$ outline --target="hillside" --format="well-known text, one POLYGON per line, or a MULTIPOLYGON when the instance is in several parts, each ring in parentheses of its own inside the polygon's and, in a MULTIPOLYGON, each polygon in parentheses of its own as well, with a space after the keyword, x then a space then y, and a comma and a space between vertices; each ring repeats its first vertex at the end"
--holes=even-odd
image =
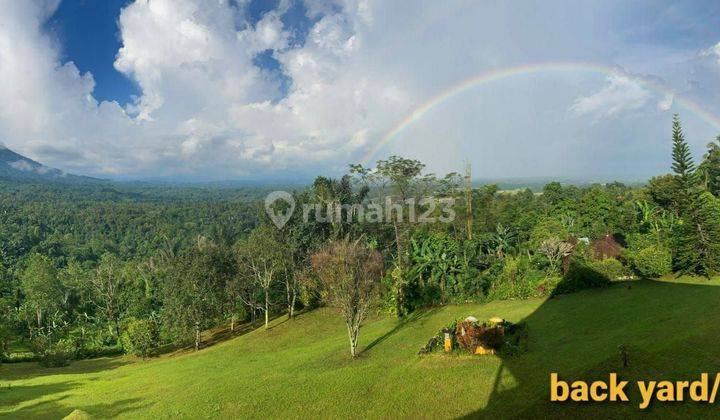
MULTIPOLYGON (((607 289, 577 293, 548 300, 506 301, 477 305, 443 307, 418 313, 402 324, 387 316, 370 321, 361 333, 361 348, 365 349, 357 361, 348 360, 345 331, 339 318, 325 309, 303 314, 293 321, 277 320, 269 331, 258 330, 194 353, 186 353, 145 361, 128 358, 114 358, 77 362, 66 368, 43 370, 34 364, 3 365, 1 369, 0 413, 11 417, 60 418, 78 408, 99 417, 155 418, 173 416, 249 417, 255 415, 278 418, 351 417, 453 418, 465 416, 514 416, 563 415, 569 406, 546 403, 549 372, 570 378, 595 378, 616 370, 623 378, 654 378, 690 379, 699 372, 716 372, 720 367, 716 346, 720 330, 720 279, 664 282, 650 281, 617 284, 607 289), (417 351, 430 336, 450 319, 471 314, 483 318, 499 315, 513 321, 527 320, 531 337, 531 352, 505 360, 495 356, 473 357, 417 356, 417 351), (622 344, 630 345, 630 369, 621 368, 616 349, 622 344)), ((590 417, 618 417, 638 410, 634 396, 628 404, 571 406, 580 414, 590 417)), ((709 415, 717 408, 689 403, 650 406, 653 413, 688 417, 709 415)))
POLYGON ((85 182, 93 182, 98 180, 94 178, 69 174, 54 168, 49 167, 19 154, 5 147, 0 144, 0 180, 13 181, 48 181, 72 183, 85 182))

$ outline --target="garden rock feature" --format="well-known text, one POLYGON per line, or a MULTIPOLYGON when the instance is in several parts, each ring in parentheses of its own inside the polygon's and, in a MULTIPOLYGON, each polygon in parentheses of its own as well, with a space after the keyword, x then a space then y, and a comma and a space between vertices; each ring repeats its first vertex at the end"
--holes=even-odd
POLYGON ((454 352, 458 350, 475 355, 495 354, 501 352, 506 355, 517 355, 527 351, 527 328, 524 323, 516 324, 510 323, 499 317, 494 317, 480 323, 477 318, 470 316, 466 318, 454 321, 442 329, 434 336, 420 349, 419 354, 427 354, 444 349, 446 353, 454 352), (449 350, 444 344, 444 338, 447 333, 453 342, 449 350))

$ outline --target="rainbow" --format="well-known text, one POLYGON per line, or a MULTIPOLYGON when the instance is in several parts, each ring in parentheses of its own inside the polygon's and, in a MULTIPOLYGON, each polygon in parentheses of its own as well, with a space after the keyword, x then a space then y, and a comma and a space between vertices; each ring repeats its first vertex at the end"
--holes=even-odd
POLYGON ((661 83, 629 74, 618 68, 596 63, 576 62, 549 62, 545 63, 528 64, 492 70, 472 77, 461 82, 438 94, 415 109, 383 136, 369 151, 361 161, 364 164, 369 164, 372 158, 376 156, 379 151, 415 122, 419 120, 437 106, 466 91, 492 82, 517 76, 548 72, 585 72, 610 76, 620 75, 626 77, 662 94, 673 98, 673 104, 677 104, 695 115, 716 129, 720 131, 720 118, 690 99, 682 97, 671 88, 661 83))

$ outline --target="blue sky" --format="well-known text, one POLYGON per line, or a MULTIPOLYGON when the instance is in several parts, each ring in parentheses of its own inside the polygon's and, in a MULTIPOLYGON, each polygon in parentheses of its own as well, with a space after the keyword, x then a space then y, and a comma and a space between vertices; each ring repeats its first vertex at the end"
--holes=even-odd
POLYGON ((25 155, 68 171, 107 177, 213 179, 310 177, 319 173, 339 175, 349 163, 374 160, 395 153, 421 159, 436 173, 457 170, 468 159, 478 176, 492 178, 538 176, 639 179, 667 171, 669 162, 669 125, 673 113, 680 113, 696 158, 720 129, 720 2, 701 0, 685 2, 646 0, 473 2, 464 0, 431 1, 333 0, 0 0, 0 78, 8 82, 0 86, 0 141, 25 155), (463 81, 520 67, 545 70, 522 71, 458 90, 463 81), (413 119, 428 101, 435 104, 413 119))
MULTIPOLYGON (((74 62, 80 71, 92 73, 96 84, 93 96, 100 101, 116 101, 123 105, 131 102, 133 97, 139 95, 141 91, 133 80, 115 69, 113 65, 117 52, 122 45, 117 23, 121 10, 134 0, 64 0, 46 24, 46 30, 53 33, 61 43, 62 60, 74 62)), ((302 2, 294 2, 283 15, 281 20, 288 28, 292 28, 294 44, 301 44, 314 21, 306 17, 306 8, 302 2)), ((266 13, 278 8, 280 0, 254 0, 242 7, 250 25, 255 25, 266 13)), ((256 57, 255 64, 264 69, 283 82, 283 93, 287 93, 289 79, 283 75, 279 62, 272 57, 272 50, 267 50, 256 57)))
POLYGON ((128 4, 130 0, 72 0, 62 2, 53 16, 47 23, 48 30, 54 32, 62 46, 62 60, 74 62, 81 72, 92 72, 96 83, 94 95, 98 100, 116 100, 123 104, 130 101, 132 95, 137 95, 141 92, 133 81, 113 68, 114 57, 121 46, 120 34, 116 23, 119 17, 121 9, 128 4))

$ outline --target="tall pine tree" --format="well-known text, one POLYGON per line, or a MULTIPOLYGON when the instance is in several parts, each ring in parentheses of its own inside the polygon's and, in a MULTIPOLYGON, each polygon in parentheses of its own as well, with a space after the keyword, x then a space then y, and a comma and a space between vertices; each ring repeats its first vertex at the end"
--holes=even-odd
POLYGON ((679 116, 676 113, 673 117, 672 135, 673 141, 673 161, 672 168, 674 173, 677 186, 677 194, 678 208, 681 213, 688 211, 694 196, 698 193, 697 189, 698 181, 695 164, 693 160, 689 146, 685 140, 679 116))

